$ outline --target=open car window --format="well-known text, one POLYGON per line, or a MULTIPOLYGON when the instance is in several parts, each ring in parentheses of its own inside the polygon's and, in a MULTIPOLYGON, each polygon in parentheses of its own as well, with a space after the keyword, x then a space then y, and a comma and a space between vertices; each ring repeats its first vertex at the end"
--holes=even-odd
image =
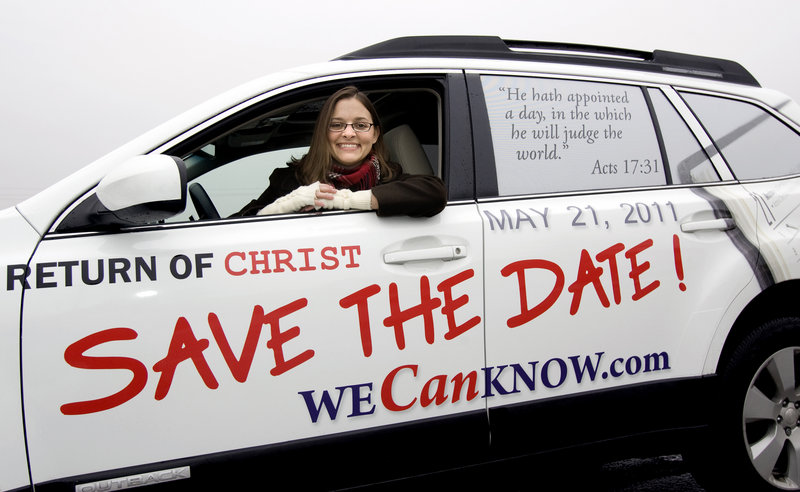
MULTIPOLYGON (((316 119, 326 99, 346 83, 338 82, 278 96, 248 107, 215 125, 179 142, 164 153, 182 158, 186 164, 188 197, 200 186, 219 218, 228 218, 258 196, 267 188, 272 170, 286 165, 293 158, 300 158, 307 152, 316 119)), ((442 176, 442 84, 435 79, 414 83, 384 80, 375 82, 357 81, 360 90, 368 94, 380 116, 385 140, 391 159, 401 164, 407 173, 426 173, 442 176)), ((92 193, 74 206, 55 228, 56 232, 79 232, 118 229, 114 218, 92 193)), ((187 199, 185 211, 161 222, 176 223, 213 218, 202 212, 195 199, 187 199)))
MULTIPOLYGON (((217 135, 190 152, 181 155, 186 164, 189 190, 200 184, 221 218, 225 218, 237 213, 246 204, 260 195, 268 186, 270 176, 275 169, 286 166, 291 160, 301 158, 308 150, 316 119, 328 95, 293 102, 271 110, 228 131, 217 135)), ((407 173, 440 174, 440 98, 435 91, 428 89, 403 89, 399 90, 365 90, 376 107, 381 119, 384 138, 392 160, 399 162, 407 173)), ((165 222, 181 222, 207 218, 195 200, 189 200, 185 211, 165 222)))

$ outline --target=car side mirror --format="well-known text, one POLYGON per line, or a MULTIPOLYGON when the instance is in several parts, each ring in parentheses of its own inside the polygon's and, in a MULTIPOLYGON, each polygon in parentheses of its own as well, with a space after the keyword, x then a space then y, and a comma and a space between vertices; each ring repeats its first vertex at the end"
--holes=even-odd
POLYGON ((96 190, 96 196, 104 207, 123 223, 133 225, 142 225, 166 219, 180 213, 185 209, 186 202, 187 177, 185 164, 181 158, 160 154, 137 156, 129 159, 109 172, 99 183, 96 190))

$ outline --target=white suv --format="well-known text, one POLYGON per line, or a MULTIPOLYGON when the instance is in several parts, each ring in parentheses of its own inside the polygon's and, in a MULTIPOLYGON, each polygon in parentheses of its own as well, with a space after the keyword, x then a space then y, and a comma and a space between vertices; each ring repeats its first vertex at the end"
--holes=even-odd
POLYGON ((5 275, 0 303, 0 489, 97 491, 160 483, 195 486, 261 483, 299 489, 348 487, 572 446, 640 436, 665 447, 677 439, 705 460, 698 468, 710 484, 735 483, 743 489, 800 489, 800 308, 797 303, 800 272, 800 107, 782 94, 761 88, 749 73, 734 62, 682 54, 510 41, 489 37, 420 37, 390 40, 325 63, 271 75, 212 100, 143 136, 1 215, 0 271, 5 275), (406 172, 438 175, 450 194, 445 210, 431 218, 381 217, 370 211, 331 211, 237 218, 234 212, 263 191, 272 170, 305 153, 321 102, 338 89, 351 83, 369 95, 382 119, 385 139, 406 172))

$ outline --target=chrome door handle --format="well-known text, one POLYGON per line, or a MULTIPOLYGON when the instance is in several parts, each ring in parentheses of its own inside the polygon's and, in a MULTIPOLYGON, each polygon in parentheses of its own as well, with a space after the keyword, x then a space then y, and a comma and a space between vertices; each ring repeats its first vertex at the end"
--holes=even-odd
POLYGON ((726 218, 722 219, 718 219, 695 221, 682 223, 680 227, 682 232, 691 232, 715 230, 726 231, 736 227, 735 221, 731 218, 726 218))
POLYGON ((444 246, 411 250, 400 250, 387 253, 384 254, 384 262, 388 264, 401 264, 412 261, 435 260, 449 261, 456 259, 466 257, 466 247, 462 245, 453 245, 451 246, 444 246))

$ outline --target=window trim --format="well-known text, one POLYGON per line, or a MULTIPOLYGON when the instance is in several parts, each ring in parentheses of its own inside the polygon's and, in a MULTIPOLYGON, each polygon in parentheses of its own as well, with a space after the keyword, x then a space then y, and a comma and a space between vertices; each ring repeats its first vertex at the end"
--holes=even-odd
POLYGON ((645 103, 650 113, 651 120, 654 128, 656 138, 660 151, 665 178, 665 185, 668 186, 674 184, 672 176, 672 171, 661 127, 657 112, 652 100, 650 93, 650 88, 643 86, 640 87, 644 98, 645 103))
POLYGON ((471 123, 471 116, 472 110, 469 97, 469 82, 462 70, 457 73, 449 73, 445 75, 446 90, 443 99, 442 118, 442 132, 443 138, 440 161, 444 168, 440 170, 440 174, 448 190, 448 203, 464 200, 474 200, 477 168, 475 154, 474 129, 471 123))
POLYGON ((470 112, 470 118, 472 129, 473 151, 475 166, 475 196, 478 200, 483 197, 499 197, 499 191, 495 157, 489 117, 482 85, 480 78, 483 73, 475 72, 467 72, 465 76, 468 89, 470 112))
MULTIPOLYGON (((476 198, 478 202, 501 201, 508 199, 526 199, 530 198, 581 195, 601 193, 612 193, 716 185, 722 182, 682 184, 673 184, 665 178, 665 184, 637 186, 621 188, 597 188, 586 190, 564 190, 542 193, 529 193, 517 195, 500 195, 497 183, 497 172, 487 106, 480 77, 486 75, 565 80, 571 81, 623 85, 642 91, 649 113, 653 119, 653 109, 645 90, 649 88, 658 88, 667 93, 666 89, 671 89, 670 85, 649 83, 602 77, 575 76, 560 74, 499 70, 465 70, 469 93, 474 146, 476 174, 476 198)), ((654 124, 654 130, 661 155, 665 152, 660 131, 654 124)))
POLYGON ((686 102, 680 95, 676 87, 668 86, 664 86, 662 90, 670 102, 680 114, 707 154, 722 182, 735 182, 736 180, 727 162, 724 158, 706 130, 686 102))

